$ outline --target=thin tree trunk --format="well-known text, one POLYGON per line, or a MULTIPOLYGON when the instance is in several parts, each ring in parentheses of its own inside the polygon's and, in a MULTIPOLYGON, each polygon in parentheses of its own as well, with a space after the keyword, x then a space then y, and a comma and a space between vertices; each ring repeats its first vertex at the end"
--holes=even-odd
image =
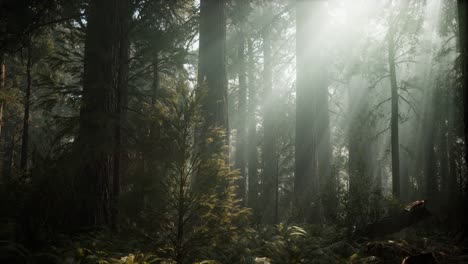
POLYGON ((247 87, 246 78, 245 55, 245 40, 244 35, 241 28, 238 36, 239 40, 238 47, 238 67, 239 71, 238 75, 239 81, 239 93, 238 110, 239 122, 237 131, 236 148, 236 161, 235 167, 239 169, 240 175, 240 179, 238 183, 238 191, 240 199, 245 200, 246 182, 246 174, 245 157, 246 152, 245 148, 246 136, 246 116, 247 112, 246 105, 247 87))
MULTIPOLYGON (((159 59, 159 53, 160 52, 156 51, 153 60, 153 75, 151 95, 151 104, 154 110, 155 109, 157 101, 158 94, 160 89, 160 82, 159 59)), ((150 175, 152 176, 156 173, 155 158, 155 151, 157 151, 153 146, 149 151, 148 160, 149 158, 148 165, 148 170, 150 175)), ((156 141, 158 127, 157 120, 151 120, 150 125, 149 138, 152 143, 156 141)))
POLYGON ((391 145, 392 167, 392 192, 395 198, 400 199, 400 175, 399 152, 399 109, 398 103, 399 99, 395 60, 395 53, 393 28, 390 27, 388 37, 388 60, 390 72, 391 90, 391 145))
POLYGON ((27 171, 28 162, 29 140, 29 134, 30 112, 30 104, 31 90, 32 78, 31 74, 32 62, 32 56, 31 52, 32 48, 31 46, 32 44, 30 39, 28 44, 27 51, 28 55, 27 60, 26 76, 27 80, 26 85, 26 92, 24 100, 24 113, 23 122, 22 143, 21 154, 20 167, 23 172, 27 171))
MULTIPOLYGON (((2 54, 0 54, 0 91, 4 91, 5 89, 6 70, 4 59, 4 55, 2 54)), ((3 110, 4 104, 3 100, 1 101, 0 102, 0 142, 2 138, 3 117, 3 110)), ((1 143, 0 145, 1 147, 1 143)))
POLYGON ((449 108, 447 128, 447 137, 448 145, 447 143, 448 151, 447 149, 448 155, 449 164, 448 171, 447 189, 448 195, 447 197, 449 202, 455 201, 459 194, 453 190, 457 190, 457 166, 456 162, 457 156, 455 150, 456 144, 456 140, 455 133, 456 129, 455 116, 454 117, 455 112, 454 105, 457 105, 456 101, 456 97, 451 89, 447 89, 449 103, 448 104, 449 108))
POLYGON ((254 210, 254 214, 258 213, 257 207, 258 197, 258 179, 257 170, 258 168, 257 151, 256 124, 257 126, 256 115, 257 95, 255 79, 255 61, 252 41, 249 37, 248 42, 248 90, 249 94, 248 109, 248 116, 249 120, 248 129, 248 206, 254 210))
MULTIPOLYGON (((445 108, 442 113, 442 117, 439 123, 440 125, 440 131, 439 135, 440 147, 439 153, 440 157, 441 169, 441 184, 442 194, 444 199, 448 198, 450 190, 449 187, 449 178, 450 180, 449 171, 449 167, 448 138, 449 130, 447 122, 448 118, 447 119, 448 112, 445 108)), ((448 97, 444 95, 443 105, 448 105, 448 97)))
MULTIPOLYGON (((468 43, 467 39, 468 33, 468 0, 457 0, 458 7, 459 41, 460 45, 461 65, 463 97, 464 121, 464 127, 465 147, 464 152, 465 164, 468 164, 468 144, 465 143, 468 142, 468 43)), ((468 234, 468 180, 465 179, 464 194, 463 205, 464 205, 462 217, 463 229, 463 238, 467 240, 468 234)), ((466 174, 464 178, 468 178, 466 174)))
POLYGON ((265 224, 276 224, 275 213, 275 195, 277 187, 275 183, 276 175, 276 144, 274 123, 273 104, 274 99, 272 85, 272 59, 271 50, 270 29, 268 26, 262 34, 263 40, 263 49, 264 61, 263 80, 264 104, 263 111, 264 121, 263 119, 264 135, 263 158, 263 195, 262 199, 264 208, 262 218, 262 222, 265 224))

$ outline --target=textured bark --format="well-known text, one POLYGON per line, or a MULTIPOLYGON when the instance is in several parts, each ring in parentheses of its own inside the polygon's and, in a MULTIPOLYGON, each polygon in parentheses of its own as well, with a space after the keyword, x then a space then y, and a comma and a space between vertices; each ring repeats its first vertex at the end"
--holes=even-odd
POLYGON ((392 168, 392 193, 395 198, 400 198, 400 174, 399 151, 399 106, 398 102, 399 100, 397 79, 396 72, 395 58, 394 35, 394 29, 390 27, 389 32, 387 37, 388 45, 388 59, 390 75, 391 93, 391 146, 392 168))
POLYGON ((224 0, 200 0, 200 29, 199 52, 199 62, 198 77, 199 87, 203 89, 202 112, 204 120, 202 135, 207 133, 209 129, 217 128, 221 128, 225 130, 226 134, 225 139, 227 145, 229 137, 228 134, 229 130, 227 114, 227 83, 225 65, 225 43, 226 33, 225 8, 225 4, 224 0))
POLYGON ((237 110, 239 121, 237 131, 235 165, 236 169, 239 169, 240 175, 241 177, 238 183, 238 193, 240 199, 245 200, 246 182, 246 164, 245 160, 246 154, 246 125, 247 111, 246 107, 247 93, 246 72, 245 61, 245 40, 244 35, 241 28, 238 38, 238 69, 239 91, 238 108, 238 112, 237 110))
POLYGON ((26 74, 26 85, 24 101, 24 112, 23 121, 22 142, 20 166, 20 167, 23 172, 27 171, 28 162, 29 140, 29 134, 30 112, 30 103, 32 78, 31 74, 32 62, 32 55, 31 53, 32 49, 31 45, 31 40, 29 40, 27 51, 28 55, 27 59, 26 74))
POLYGON ((78 188, 76 195, 79 201, 75 219, 77 227, 88 227, 112 224, 115 220, 117 198, 118 194, 120 171, 120 126, 122 110, 121 106, 122 94, 121 89, 125 89, 128 69, 124 58, 128 52, 128 43, 121 38, 129 32, 124 27, 129 14, 129 1, 97 0, 90 3, 85 46, 82 102, 80 112, 80 122, 79 135, 75 143, 75 157, 78 163, 77 176, 78 188))
POLYGON ((274 121, 273 103, 274 99, 272 85, 272 60, 271 49, 270 28, 266 27, 262 35, 263 39, 263 54, 264 58, 263 81, 263 95, 264 93, 263 114, 264 142, 262 154, 263 158, 262 193, 263 193, 262 200, 263 204, 262 221, 265 224, 273 224, 277 223, 275 210, 276 192, 277 187, 276 182, 277 167, 276 143, 274 121))
MULTIPOLYGON (((200 7, 199 55, 198 80, 198 96, 201 97, 201 115, 203 119, 201 126, 199 127, 196 140, 197 144, 198 152, 202 154, 202 159, 210 159, 213 155, 224 154, 225 162, 229 161, 229 155, 226 146, 229 146, 229 135, 227 89, 227 81, 225 65, 226 20, 225 15, 225 0, 200 0, 200 7), (214 129, 218 130, 220 129, 225 132, 224 137, 220 138, 212 133, 214 129)), ((193 187, 200 190, 209 189, 214 186, 216 179, 216 175, 212 173, 209 175, 200 172, 194 175, 193 183, 193 187)))
POLYGON ((118 6, 118 16, 119 22, 117 26, 118 40, 118 53, 117 57, 118 71, 117 84, 115 88, 117 109, 116 110, 116 117, 115 136, 116 144, 114 154, 114 171, 112 183, 113 188, 112 199, 111 224, 113 228, 117 228, 119 211, 118 208, 118 201, 120 194, 121 179, 125 172, 125 158, 126 154, 125 143, 125 137, 123 134, 123 127, 126 122, 127 115, 126 115, 128 92, 128 81, 130 49, 130 44, 129 33, 131 16, 130 5, 129 1, 121 1, 118 6))
POLYGON ((321 17, 326 13, 325 9, 325 1, 307 1, 303 0, 297 2, 297 36, 296 45, 297 55, 296 59, 297 65, 297 70, 296 121, 295 164, 295 206, 298 221, 315 222, 321 222, 321 215, 319 203, 320 179, 317 168, 317 139, 318 125, 317 121, 318 113, 317 91, 323 91, 327 84, 322 57, 323 50, 321 48, 323 41, 318 33, 322 30, 321 22, 325 19, 321 17))
POLYGON ((255 70, 255 61, 252 41, 249 37, 248 44, 248 92, 249 96, 248 105, 248 152, 248 207, 253 208, 254 210, 254 214, 258 214, 258 176, 257 172, 258 168, 257 151, 257 138, 256 127, 257 123, 256 118, 257 93, 256 89, 255 76, 254 74, 255 70))

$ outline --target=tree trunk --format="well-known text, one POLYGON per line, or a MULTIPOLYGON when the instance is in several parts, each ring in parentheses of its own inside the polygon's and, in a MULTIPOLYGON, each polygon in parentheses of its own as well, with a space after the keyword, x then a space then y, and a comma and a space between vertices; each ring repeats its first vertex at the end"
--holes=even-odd
POLYGON ((120 175, 120 139, 122 108, 122 97, 125 93, 128 68, 128 43, 126 37, 128 30, 126 26, 130 14, 128 1, 98 0, 90 3, 85 46, 82 102, 80 111, 79 134, 74 147, 74 154, 78 164, 77 175, 78 188, 75 193, 78 199, 75 219, 77 227, 93 227, 101 225, 108 225, 115 221, 120 175))
POLYGON ((362 80, 358 79, 355 80, 351 79, 348 90, 348 110, 347 110, 349 122, 348 139, 348 163, 349 185, 349 197, 346 221, 348 226, 361 226, 366 223, 367 219, 363 217, 362 208, 369 205, 370 197, 370 191, 372 187, 372 180, 370 176, 371 156, 370 143, 368 139, 370 138, 369 125, 366 119, 368 116, 368 91, 366 83, 362 80))
MULTIPOLYGON (((200 7, 199 55, 198 82, 198 96, 201 97, 201 115, 203 119, 201 126, 198 130, 196 141, 198 150, 204 159, 209 159, 214 155, 224 154, 225 161, 229 162, 229 155, 226 146, 229 146, 229 129, 228 120, 227 81, 225 65, 226 20, 225 15, 225 0, 200 0, 200 7), (212 133, 214 129, 220 129, 224 131, 224 136, 220 138, 217 134, 212 133), (206 139, 214 139, 209 141, 206 139)), ((197 173, 194 177, 194 188, 199 189, 210 189, 215 183, 216 179, 214 174, 207 175, 202 173, 197 173)))
MULTIPOLYGON (((4 61, 4 55, 2 54, 0 54, 0 91, 4 91, 5 89, 6 70, 5 64, 4 61)), ((0 100, 0 142, 1 142, 2 136, 3 118, 3 110, 4 104, 3 100, 0 100)))
POLYGON ((398 100, 399 102, 398 88, 396 72, 395 58, 394 35, 393 28, 390 27, 387 42, 388 40, 388 58, 390 74, 391 88, 391 146, 392 168, 392 192, 394 197, 398 199, 400 198, 400 181, 399 146, 399 119, 398 100))
POLYGON ((29 39, 27 50, 28 55, 27 59, 26 78, 27 78, 25 95, 24 100, 24 111, 23 122, 22 143, 21 154, 20 167, 23 172, 27 171, 28 162, 29 140, 29 134, 30 112, 30 104, 32 77, 31 78, 32 58, 32 53, 31 55, 32 46, 31 39, 29 39))
POLYGON ((434 134, 433 130, 435 129, 435 125, 432 117, 428 116, 426 120, 427 124, 426 123, 427 129, 427 136, 425 144, 425 167, 424 171, 425 175, 425 190, 424 194, 426 198, 434 197, 437 193, 437 171, 435 155, 434 144, 434 134))
MULTIPOLYGON (((152 62, 153 74, 153 78, 151 96, 151 104, 154 110, 156 108, 157 99, 160 88, 160 81, 159 58, 159 51, 156 51, 152 62)), ((151 177, 156 173, 156 163, 155 161, 157 148, 151 147, 148 154, 148 170, 151 177)), ((149 138, 152 143, 157 141, 158 131, 158 125, 157 120, 151 120, 150 127, 149 138)))
POLYGON ((296 24, 297 32, 296 48, 297 78, 296 84, 297 88, 296 101, 296 131, 295 154, 295 208, 297 216, 297 220, 301 222, 321 222, 321 216, 319 203, 320 179, 317 169, 317 132, 319 131, 317 127, 318 107, 317 97, 318 91, 325 91, 327 83, 321 54, 323 51, 321 35, 319 32, 323 31, 322 24, 325 18, 321 17, 326 13, 325 6, 326 1, 313 1, 301 0, 297 2, 297 20, 296 24))
MULTIPOLYGON (((468 0, 457 0, 458 8, 459 36, 461 63, 463 95, 464 123, 464 128, 465 146, 464 153, 465 163, 468 163, 468 144, 465 143, 468 142, 468 44, 467 40, 468 32, 468 0)), ((464 239, 468 238, 468 182, 466 179, 464 189, 465 196, 463 202, 464 207, 462 221, 463 225, 464 239)), ((465 174, 465 178, 467 177, 465 174)))
POLYGON ((246 78, 245 55, 245 40, 244 35, 241 28, 238 36, 239 40, 238 47, 238 66, 239 74, 238 72, 239 84, 239 93, 238 110, 239 122, 237 131, 236 148, 236 156, 235 165, 236 169, 239 169, 240 175, 240 179, 238 185, 238 191, 240 199, 245 200, 245 186, 246 174, 245 157, 246 151, 245 147, 246 137, 246 116, 247 112, 246 105, 247 87, 246 78))
POLYGON ((258 198, 258 179, 257 170, 258 166, 257 153, 257 146, 256 129, 257 123, 256 119, 257 95, 255 79, 255 61, 252 41, 249 37, 248 42, 248 91, 249 95, 248 108, 248 178, 248 207, 252 208, 255 216, 258 212, 257 208, 258 198))
POLYGON ((118 16, 119 18, 118 29, 119 42, 117 59, 118 67, 118 71, 117 84, 115 88, 117 106, 116 111, 117 121, 116 119, 115 136, 116 144, 114 154, 114 173, 112 183, 113 188, 112 197, 111 226, 115 229, 117 228, 119 211, 118 208, 118 201, 120 194, 121 179, 125 172, 125 161, 124 157, 126 153, 125 147, 125 138, 122 133, 124 124, 126 123, 127 100, 128 94, 128 81, 130 50, 130 44, 129 33, 131 16, 130 5, 129 1, 121 1, 118 7, 118 16))
POLYGON ((443 108, 441 111, 441 117, 439 121, 440 130, 439 135, 439 152, 441 167, 441 171, 440 175, 441 179, 441 192, 445 200, 449 195, 450 190, 449 187, 449 178, 450 180, 449 171, 449 157, 448 148, 449 150, 448 143, 449 143, 448 136, 449 132, 448 123, 448 111, 447 107, 449 106, 448 102, 448 97, 447 92, 444 91, 442 104, 443 108))
POLYGON ((262 222, 265 224, 274 224, 278 221, 275 217, 276 185, 276 168, 277 164, 276 157, 276 144, 273 107, 274 107, 274 98, 272 86, 272 58, 271 51, 270 28, 267 26, 262 34, 263 40, 264 69, 263 72, 263 91, 264 95, 263 114, 264 142, 262 154, 263 154, 263 172, 262 183, 263 195, 262 199, 264 208, 262 216, 262 222))
POLYGON ((224 0, 200 0, 200 29, 199 52, 199 63, 198 78, 199 86, 204 92, 202 103, 202 112, 204 120, 203 128, 202 132, 206 134, 210 129, 219 128, 225 130, 226 134, 224 138, 226 146, 229 142, 229 130, 227 112, 227 83, 225 65, 225 45, 226 33, 225 8, 225 4, 224 0))

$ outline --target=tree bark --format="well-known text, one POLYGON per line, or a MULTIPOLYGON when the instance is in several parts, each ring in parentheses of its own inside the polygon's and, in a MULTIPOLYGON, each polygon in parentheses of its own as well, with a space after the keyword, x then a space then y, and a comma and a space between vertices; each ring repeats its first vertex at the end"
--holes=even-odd
POLYGON ((129 33, 131 16, 130 5, 129 1, 121 1, 118 6, 118 14, 119 20, 117 32, 119 37, 117 61, 118 65, 118 71, 117 84, 115 88, 116 98, 117 103, 116 114, 117 117, 115 129, 115 136, 116 144, 114 152, 114 173, 112 181, 113 190, 112 197, 111 226, 115 229, 117 229, 119 212, 118 207, 118 200, 120 195, 121 179, 125 172, 124 158, 126 154, 125 138, 123 134, 123 127, 126 122, 126 118, 128 90, 128 81, 130 50, 130 44, 129 33))
POLYGON ((264 95, 263 112, 264 143, 262 152, 263 156, 263 173, 262 184, 263 194, 262 198, 264 209, 262 215, 262 222, 265 224, 273 224, 277 223, 277 219, 275 217, 275 204, 276 198, 275 196, 277 187, 276 184, 277 163, 276 158, 276 143, 274 121, 274 114, 273 110, 274 98, 272 85, 272 63, 270 31, 269 25, 267 26, 262 34, 263 40, 263 54, 264 58, 263 81, 263 91, 264 95))
POLYGON ((370 199, 370 191, 372 187, 371 168, 371 149, 369 140, 370 136, 370 128, 366 119, 368 116, 368 86, 362 79, 351 79, 348 90, 348 110, 347 110, 349 122, 348 139, 348 163, 349 185, 349 206, 347 210, 347 216, 346 221, 348 226, 361 226, 369 219, 358 217, 362 214, 361 209, 368 204, 370 199))
POLYGON ((29 39, 27 50, 28 55, 27 59, 26 74, 26 87, 24 101, 24 112, 23 121, 22 142, 20 168, 23 172, 27 172, 28 162, 29 140, 29 134, 30 112, 30 104, 31 90, 32 78, 31 74, 32 62, 32 46, 31 39, 29 39))
POLYGON ((249 95, 248 108, 248 178, 248 206, 254 210, 254 216, 258 213, 257 207, 258 199, 258 178, 257 171, 258 167, 257 152, 257 146, 256 129, 257 123, 256 119, 257 95, 255 79, 255 61, 252 41, 249 37, 248 42, 248 91, 249 95))
POLYGON ((236 148, 236 156, 235 165, 236 169, 239 169, 240 175, 240 179, 238 183, 238 193, 240 199, 245 200, 246 182, 246 168, 245 164, 246 150, 245 146, 246 138, 246 116, 247 112, 246 105, 247 87, 246 78, 245 55, 245 39, 244 34, 242 29, 241 29, 238 36, 239 40, 238 47, 238 71, 239 89, 238 110, 239 122, 237 131, 236 148))
POLYGON ((225 65, 225 43, 226 33, 225 8, 225 0, 200 0, 200 29, 199 52, 198 86, 204 91, 202 102, 202 112, 204 121, 202 133, 207 133, 210 129, 219 128, 225 130, 226 134, 224 138, 227 146, 229 142, 229 130, 227 114, 227 83, 225 65))
POLYGON ((128 0, 119 1, 107 0, 97 0, 90 3, 85 45, 83 85, 82 102, 80 111, 79 134, 74 146, 74 156, 78 163, 77 174, 78 189, 74 191, 78 199, 75 220, 76 227, 94 227, 102 225, 112 225, 115 220, 120 174, 120 125, 122 113, 122 98, 126 84, 128 59, 124 59, 128 51, 128 41, 123 38, 129 32, 125 25, 130 13, 128 0))
POLYGON ((394 30, 391 25, 387 38, 388 44, 388 59, 390 75, 391 89, 391 146, 392 168, 392 192, 394 197, 398 199, 400 198, 400 174, 399 151, 399 107, 398 103, 399 99, 395 60, 394 34, 394 30))
POLYGON ((323 47, 321 46, 323 42, 319 33, 323 30, 322 25, 324 19, 322 16, 326 13, 325 8, 325 1, 315 1, 299 0, 297 3, 297 21, 296 27, 297 33, 296 48, 297 52, 296 59, 297 66, 296 119, 295 164, 295 213, 299 222, 320 222, 322 217, 319 203, 320 179, 317 168, 317 151, 318 125, 317 121, 318 113, 317 91, 324 91, 327 83, 322 59, 323 47))
MULTIPOLYGON (((226 147, 229 143, 228 103, 227 98, 227 81, 225 65, 226 20, 225 15, 225 0, 200 0, 199 58, 197 95, 201 98, 201 115, 203 119, 201 125, 198 129, 196 138, 197 150, 202 155, 202 159, 209 159, 216 155, 223 154, 225 161, 229 162, 229 152, 226 147), (224 133, 224 137, 219 137, 219 134, 214 134, 214 129, 218 130, 221 129, 224 133)), ((198 173, 194 175, 193 184, 194 188, 199 190, 210 189, 216 183, 215 174, 207 175, 202 173, 198 173)))

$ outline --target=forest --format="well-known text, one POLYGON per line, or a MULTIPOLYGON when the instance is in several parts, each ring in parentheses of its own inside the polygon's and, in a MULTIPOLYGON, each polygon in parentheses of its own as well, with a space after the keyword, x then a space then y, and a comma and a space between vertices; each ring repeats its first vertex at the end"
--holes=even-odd
POLYGON ((468 263, 468 0, 0 0, 0 264, 174 264, 425 263, 468 263))

